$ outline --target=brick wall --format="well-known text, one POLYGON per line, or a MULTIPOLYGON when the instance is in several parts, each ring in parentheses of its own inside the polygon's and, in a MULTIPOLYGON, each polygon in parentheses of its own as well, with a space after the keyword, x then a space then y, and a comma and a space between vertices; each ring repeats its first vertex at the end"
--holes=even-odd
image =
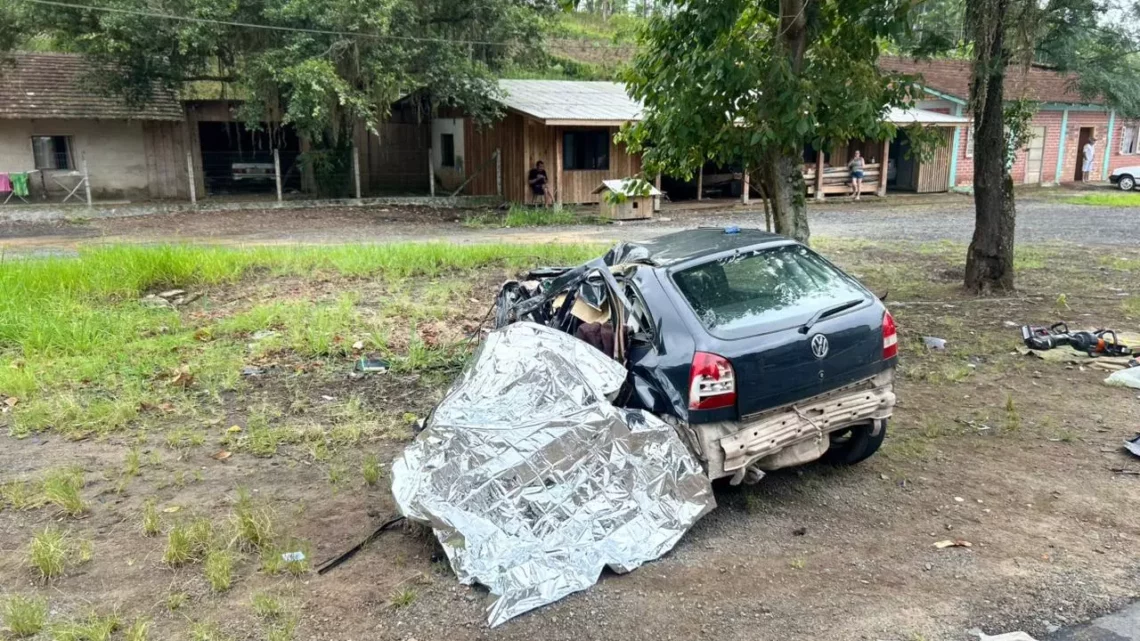
MULTIPOLYGON (((1093 165, 1095 179, 1099 180, 1105 151, 1105 141, 1109 116, 1107 112, 1070 110, 1064 144, 1065 150, 1059 177, 1057 171, 1057 164, 1063 115, 1062 110, 1043 110, 1036 114, 1030 126, 1046 128, 1041 177, 1043 183, 1072 182, 1080 154, 1078 147, 1081 127, 1093 127, 1099 140, 1093 165)), ((973 185, 973 158, 967 158, 966 153, 970 128, 963 127, 959 148, 956 186, 973 185)), ((1140 164, 1140 156, 1120 156, 1118 152, 1122 123, 1118 121, 1115 127, 1114 138, 1110 152, 1110 167, 1132 164, 1140 164)), ((1025 180, 1027 157, 1026 150, 1021 150, 1018 154, 1011 172, 1015 184, 1023 184, 1025 180)))

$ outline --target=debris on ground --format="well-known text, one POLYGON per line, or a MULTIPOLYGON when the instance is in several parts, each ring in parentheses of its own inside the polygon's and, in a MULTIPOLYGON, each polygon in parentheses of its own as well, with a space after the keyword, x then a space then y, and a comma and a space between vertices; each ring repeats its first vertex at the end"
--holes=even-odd
POLYGON ((928 350, 945 350, 947 342, 945 339, 934 337, 923 337, 924 345, 928 350))
POLYGON ((184 290, 180 289, 172 289, 160 293, 148 295, 139 300, 141 304, 148 307, 164 308, 176 308, 186 305, 199 299, 203 295, 200 293, 188 293, 184 290))
POLYGON ((378 359, 364 358, 362 357, 355 362, 354 367, 354 371, 358 373, 386 373, 390 367, 389 361, 378 359))
POLYGON ((306 558, 306 557, 303 551, 296 551, 294 552, 282 553, 281 558, 283 562, 292 563, 303 562, 306 558))
POLYGON ((1038 641, 1026 632, 1020 631, 1005 633, 997 635, 987 635, 979 630, 974 633, 979 637, 979 641, 1038 641))
POLYGON ((960 547, 969 548, 973 545, 971 542, 961 539, 948 539, 939 541, 933 544, 934 547, 938 549, 944 549, 954 547, 960 547))
POLYGON ((1083 370, 1083 365, 1107 371, 1113 371, 1130 367, 1129 362, 1133 359, 1134 345, 1140 345, 1140 334, 1104 329, 1071 332, 1065 323, 1060 322, 1048 327, 1024 325, 1020 328, 1024 345, 1018 350, 1025 355, 1030 355, 1047 361, 1079 365, 1083 370))
POLYGON ((432 527, 461 583, 485 585, 496 598, 489 608, 488 622, 491 626, 595 584, 605 566, 624 574, 668 552, 696 521, 716 506, 710 483, 701 466, 671 426, 646 411, 617 408, 611 401, 628 375, 624 366, 610 356, 562 331, 530 322, 515 322, 490 333, 471 362, 430 417, 423 431, 392 466, 392 490, 402 515, 432 527))
POLYGON ((1125 369, 1121 369, 1113 373, 1104 380, 1104 383, 1110 386, 1121 387, 1127 387, 1136 389, 1140 389, 1140 366, 1130 366, 1125 369))
POLYGON ((1130 439, 1124 441, 1124 448, 1136 456, 1140 458, 1140 432, 1137 435, 1130 439))
POLYGON ((263 375, 265 371, 262 367, 248 366, 243 368, 241 373, 243 377, 254 377, 263 375))

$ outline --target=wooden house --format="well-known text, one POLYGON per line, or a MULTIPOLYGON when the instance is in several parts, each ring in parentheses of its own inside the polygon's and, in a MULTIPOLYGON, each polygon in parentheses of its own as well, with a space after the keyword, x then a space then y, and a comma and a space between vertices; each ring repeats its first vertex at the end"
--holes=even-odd
POLYGON ((466 195, 502 196, 513 202, 528 202, 533 200, 526 176, 538 161, 543 161, 557 203, 599 203, 601 198, 594 190, 604 180, 637 177, 641 172, 641 159, 613 140, 621 125, 639 118, 641 106, 628 97, 622 84, 607 82, 528 80, 500 80, 505 117, 489 126, 480 126, 459 110, 442 110, 431 122, 431 162, 436 182, 444 189, 459 189, 466 195))

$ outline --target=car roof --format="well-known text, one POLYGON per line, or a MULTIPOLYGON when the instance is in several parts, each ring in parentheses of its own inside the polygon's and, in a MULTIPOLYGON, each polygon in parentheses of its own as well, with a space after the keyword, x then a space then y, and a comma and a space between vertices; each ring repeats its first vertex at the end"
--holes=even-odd
POLYGON ((634 244, 646 250, 648 262, 658 266, 669 266, 738 249, 765 244, 783 244, 791 241, 786 237, 757 229, 745 229, 733 227, 717 227, 679 231, 634 244))

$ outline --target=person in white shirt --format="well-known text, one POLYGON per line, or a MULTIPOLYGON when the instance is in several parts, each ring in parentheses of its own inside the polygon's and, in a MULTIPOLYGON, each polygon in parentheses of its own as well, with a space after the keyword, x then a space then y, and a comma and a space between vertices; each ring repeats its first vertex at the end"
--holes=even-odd
POLYGON ((1093 160, 1095 156, 1095 145, 1097 141, 1096 137, 1091 137, 1083 148, 1082 167, 1082 181, 1087 183, 1089 180, 1089 176, 1092 169, 1093 160))

